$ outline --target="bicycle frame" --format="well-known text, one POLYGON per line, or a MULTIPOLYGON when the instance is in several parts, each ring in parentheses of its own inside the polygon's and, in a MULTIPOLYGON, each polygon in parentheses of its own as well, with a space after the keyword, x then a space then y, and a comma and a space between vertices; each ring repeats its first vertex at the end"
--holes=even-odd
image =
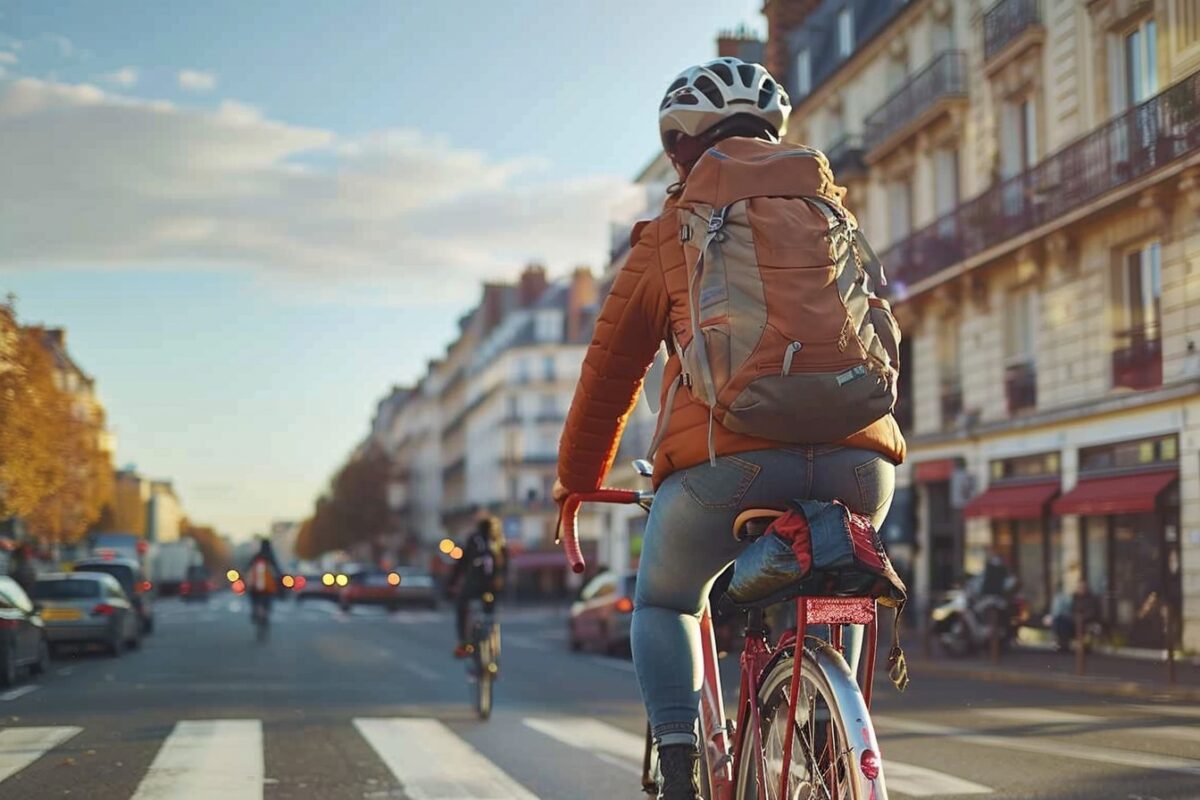
MULTIPOLYGON (((738 719, 747 721, 731 730, 724 708, 711 610, 707 603, 700 617, 700 636, 704 673, 700 696, 699 720, 712 800, 733 800, 743 757, 763 749, 758 699, 762 681, 775 660, 791 648, 793 657, 779 796, 786 797, 793 750, 803 661, 818 656, 805 651, 809 625, 829 625, 831 648, 843 655, 842 626, 850 623, 866 626, 864 662, 858 682, 866 708, 870 705, 878 638, 876 601, 870 598, 798 597, 796 601, 797 623, 773 645, 766 635, 763 609, 750 610, 740 664, 738 719)), ((563 505, 559 531, 566 534, 563 543, 570 565, 577 574, 585 568, 574 534, 574 517, 580 502, 638 503, 648 507, 650 495, 626 490, 602 489, 596 492, 569 496, 563 505)), ((858 744, 851 749, 863 756, 869 752, 878 757, 878 745, 868 725, 859 730, 846 730, 846 735, 858 744)), ((755 758, 757 786, 767 786, 763 757, 755 758)), ((856 764, 872 782, 876 776, 866 774, 866 766, 856 764)), ((830 773, 837 794, 837 772, 830 773)), ((644 764, 649 769, 649 749, 644 764)), ((650 775, 643 774, 644 786, 650 775)))

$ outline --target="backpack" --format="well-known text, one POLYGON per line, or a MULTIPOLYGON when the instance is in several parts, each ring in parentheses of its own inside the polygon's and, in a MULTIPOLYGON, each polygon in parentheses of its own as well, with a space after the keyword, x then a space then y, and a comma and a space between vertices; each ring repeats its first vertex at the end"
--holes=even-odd
POLYGON ((253 592, 275 593, 277 588, 276 576, 266 559, 259 558, 250 567, 249 587, 253 592))
MULTIPOLYGON (((826 157, 814 148, 735 137, 714 145, 697 161, 682 190, 677 210, 688 273, 689 327, 671 331, 671 343, 681 359, 682 378, 670 387, 665 405, 668 415, 680 382, 710 409, 709 458, 713 461, 712 420, 735 432, 788 443, 815 444, 841 441, 893 411, 897 398, 900 332, 887 302, 873 293, 886 283, 882 268, 850 212, 840 203, 845 190, 836 186, 826 157)), ((665 433, 666 423, 661 419, 651 454, 665 433)))

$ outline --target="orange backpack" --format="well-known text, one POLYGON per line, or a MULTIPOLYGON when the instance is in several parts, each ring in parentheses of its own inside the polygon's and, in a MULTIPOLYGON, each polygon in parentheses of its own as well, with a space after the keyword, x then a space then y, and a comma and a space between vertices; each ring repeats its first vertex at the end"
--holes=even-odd
MULTIPOLYGON (((712 147, 697 161, 682 191, 678 213, 688 272, 689 329, 673 331, 675 351, 680 355, 683 375, 670 389, 665 408, 669 410, 680 382, 710 409, 709 451, 713 457, 711 420, 732 431, 783 442, 809 444, 835 442, 856 433, 892 411, 897 398, 900 332, 887 303, 873 292, 886 283, 881 267, 852 214, 840 202, 846 190, 836 186, 826 157, 814 148, 734 137, 712 147)), ((653 451, 668 426, 661 420, 653 451)))

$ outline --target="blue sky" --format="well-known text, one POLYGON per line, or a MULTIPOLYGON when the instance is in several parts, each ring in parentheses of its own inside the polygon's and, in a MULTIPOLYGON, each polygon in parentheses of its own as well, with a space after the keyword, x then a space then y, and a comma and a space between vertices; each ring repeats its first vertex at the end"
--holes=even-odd
POLYGON ((270 518, 301 517, 345 454, 364 433, 375 401, 393 384, 413 380, 446 343, 483 278, 511 277, 527 259, 540 259, 558 274, 578 263, 602 266, 608 220, 633 203, 628 181, 656 152, 656 102, 675 71, 713 55, 716 32, 743 22, 760 25, 757 0, 692 0, 685 10, 669 2, 397 2, 56 2, 0 0, 0 173, 9 176, 0 187, 0 292, 15 292, 22 319, 67 327, 71 351, 96 378, 118 437, 118 461, 175 481, 189 515, 239 537, 264 529, 270 518))

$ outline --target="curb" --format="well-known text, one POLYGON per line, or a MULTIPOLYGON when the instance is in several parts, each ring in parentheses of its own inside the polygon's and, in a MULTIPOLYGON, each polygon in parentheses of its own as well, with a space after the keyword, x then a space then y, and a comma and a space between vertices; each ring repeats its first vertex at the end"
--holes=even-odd
POLYGON ((909 660, 909 674, 916 681, 923 675, 969 679, 1058 690, 1119 697, 1130 697, 1142 699, 1167 699, 1200 702, 1200 687, 1148 683, 1096 676, 1081 676, 1054 674, 1045 675, 1032 672, 997 669, 985 667, 957 666, 931 662, 922 662, 909 660))

